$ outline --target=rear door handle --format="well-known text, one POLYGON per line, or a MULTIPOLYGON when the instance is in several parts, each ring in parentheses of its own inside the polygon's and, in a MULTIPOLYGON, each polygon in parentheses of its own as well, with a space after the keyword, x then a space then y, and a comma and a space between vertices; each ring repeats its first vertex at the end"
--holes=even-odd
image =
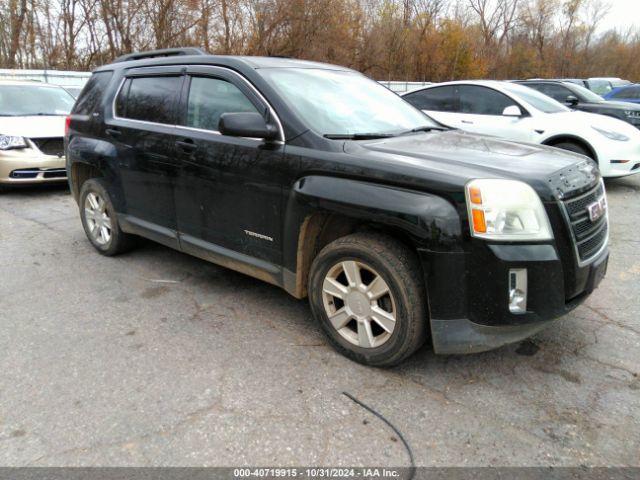
POLYGON ((185 140, 180 140, 175 142, 175 145, 182 151, 186 153, 191 153, 197 149, 197 145, 195 143, 192 139, 183 139, 185 140))
POLYGON ((108 135, 114 138, 122 135, 122 133, 119 129, 115 128, 107 128, 105 131, 107 135, 108 135))
POLYGON ((472 124, 475 122, 468 120, 461 120, 462 123, 468 124, 472 124))

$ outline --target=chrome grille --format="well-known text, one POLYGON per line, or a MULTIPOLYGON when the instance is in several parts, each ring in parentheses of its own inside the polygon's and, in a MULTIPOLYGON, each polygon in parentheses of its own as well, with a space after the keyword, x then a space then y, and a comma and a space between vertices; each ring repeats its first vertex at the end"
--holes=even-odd
POLYGON ((589 217, 589 213, 587 207, 597 201, 605 195, 604 184, 600 181, 598 185, 588 192, 577 197, 571 198, 563 201, 562 204, 567 215, 567 219, 571 227, 572 239, 574 243, 579 262, 582 264, 586 263, 603 249, 607 242, 608 238, 608 215, 607 213, 592 223, 589 217))

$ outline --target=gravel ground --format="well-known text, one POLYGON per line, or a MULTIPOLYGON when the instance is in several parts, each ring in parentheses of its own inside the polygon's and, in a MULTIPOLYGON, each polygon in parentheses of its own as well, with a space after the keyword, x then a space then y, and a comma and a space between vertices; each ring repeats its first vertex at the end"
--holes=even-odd
POLYGON ((149 242, 134 251, 113 259, 96 254, 84 236, 74 202, 64 187, 11 190, 0 196, 0 466, 83 466, 352 465, 402 466, 408 463, 408 453, 393 429, 342 394, 347 392, 375 409, 396 425, 411 447, 418 465, 439 466, 640 465, 640 242, 637 223, 640 216, 640 176, 608 182, 612 229, 609 275, 584 305, 531 340, 483 354, 438 357, 427 347, 401 366, 387 371, 357 365, 333 352, 314 323, 306 301, 297 301, 275 287, 149 242))

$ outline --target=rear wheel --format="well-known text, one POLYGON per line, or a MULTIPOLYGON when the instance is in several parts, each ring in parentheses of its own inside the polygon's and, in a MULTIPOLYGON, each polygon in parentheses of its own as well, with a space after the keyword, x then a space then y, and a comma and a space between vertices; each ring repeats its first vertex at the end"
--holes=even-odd
POLYGON ((341 238, 324 247, 312 264, 309 281, 309 295, 312 311, 335 348, 349 358, 364 364, 376 366, 393 366, 408 357, 423 344, 427 334, 427 314, 424 285, 416 256, 409 248, 392 238, 380 234, 358 233, 341 238))
POLYGON ((133 245, 133 237, 121 231, 117 221, 115 210, 101 179, 89 179, 82 185, 79 200, 80 215, 85 233, 96 250, 103 255, 112 256, 128 250, 133 245))

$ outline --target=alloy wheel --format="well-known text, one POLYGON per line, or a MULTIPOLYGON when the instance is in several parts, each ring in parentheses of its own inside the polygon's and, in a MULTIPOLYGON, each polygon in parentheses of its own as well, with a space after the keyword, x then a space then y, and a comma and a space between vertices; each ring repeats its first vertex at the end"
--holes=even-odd
POLYGON ((89 234, 94 241, 99 245, 107 245, 110 241, 112 237, 112 224, 111 219, 106 209, 106 204, 103 198, 95 192, 91 192, 87 194, 84 204, 84 214, 86 223, 89 230, 89 234))
POLYGON ((323 281, 322 293, 324 309, 331 324, 341 336, 354 345, 364 348, 374 348, 380 346, 389 340, 395 328, 396 322, 396 310, 394 298, 388 285, 381 275, 371 267, 360 261, 346 260, 334 265, 327 273, 323 281))

